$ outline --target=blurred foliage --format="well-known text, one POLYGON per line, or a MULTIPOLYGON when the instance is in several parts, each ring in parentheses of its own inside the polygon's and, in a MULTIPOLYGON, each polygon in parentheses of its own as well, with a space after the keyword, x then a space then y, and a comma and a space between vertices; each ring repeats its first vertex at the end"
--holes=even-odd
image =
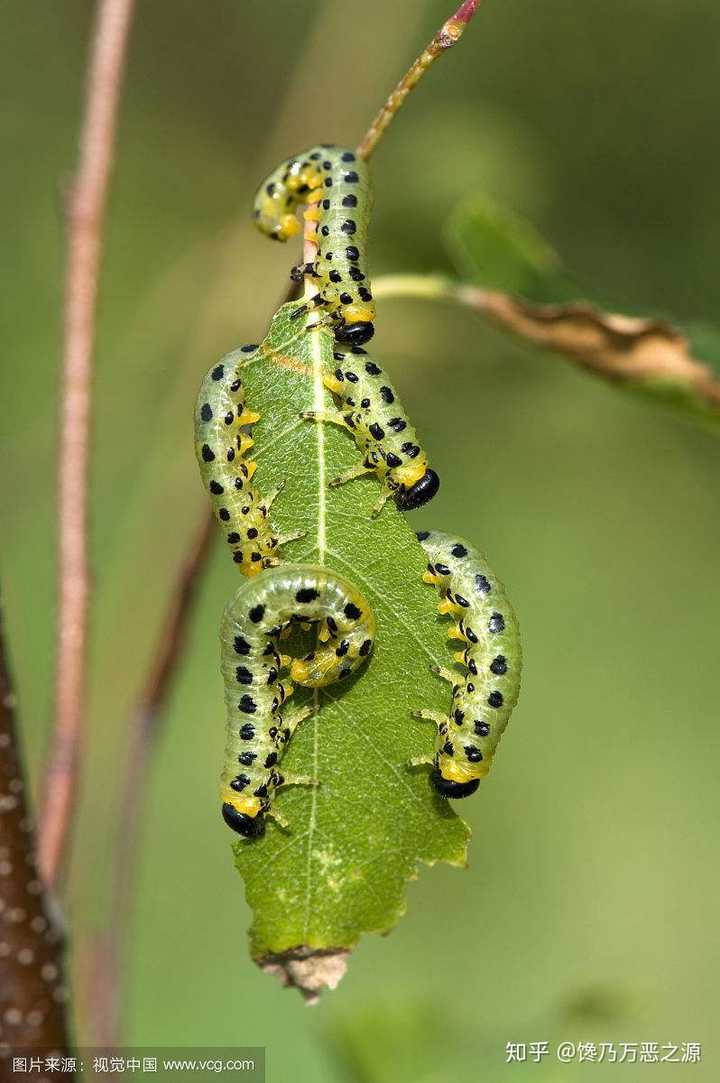
POLYGON ((578 297, 578 291, 566 278, 561 266, 560 258, 530 222, 479 191, 462 201, 452 212, 445 226, 444 235, 450 257, 462 281, 505 292, 538 302, 559 301, 578 297))
MULTIPOLYGON (((444 482, 437 499, 412 522, 456 531, 486 549, 520 616, 525 656, 524 687, 488 788, 464 809, 475 833, 468 872, 437 866, 408 887, 409 914, 389 938, 365 938, 342 984, 313 1013, 248 963, 245 937, 250 918, 217 813, 216 784, 223 743, 216 628, 235 579, 225 553, 212 563, 157 760, 145 830, 129 975, 129 1038, 139 1044, 267 1044, 270 1080, 347 1083, 329 1035, 336 1023, 346 1049, 377 1041, 362 1020, 367 1009, 432 1004, 439 1024, 410 1029, 418 1050, 449 1057, 456 1078, 501 1080, 505 1042, 543 1039, 588 1037, 592 1025, 558 1018, 558 1007, 588 987, 610 987, 642 1005, 642 1013, 603 1024, 615 1040, 705 1040, 706 1062, 695 1067, 646 1065, 650 1078, 717 1079, 718 949, 712 937, 718 893, 717 562, 717 439, 567 367, 550 365, 452 305, 382 303, 373 351, 390 372, 444 482), (443 1039, 443 1006, 461 1014, 465 1040, 450 1048, 443 1039)), ((407 5, 292 2, 162 0, 139 6, 131 46, 103 277, 98 349, 92 537, 97 605, 93 644, 92 730, 69 915, 84 934, 103 923, 109 842, 129 714, 177 563, 205 507, 192 451, 192 408, 198 385, 211 360, 264 331, 284 287, 292 254, 256 236, 246 216, 255 185, 282 156, 317 141, 358 139, 389 87, 447 14, 445 0, 417 0, 409 28, 407 5)), ((440 227, 460 199, 480 190, 533 222, 593 298, 631 312, 673 312, 684 324, 720 321, 720 149, 715 139, 720 8, 713 0, 548 0, 483 4, 473 28, 408 102, 372 161, 377 195, 372 234, 372 269, 451 272, 440 227)), ((63 255, 61 195, 74 161, 91 1, 35 5, 5 3, 2 65, 3 361, 0 377, 3 522, 0 560, 31 768, 41 756, 50 702, 54 600, 53 502, 57 367, 63 255)), ((521 1065, 507 1075, 540 1078, 532 1065, 521 1065)), ((602 1068, 589 1064, 581 1080, 602 1080, 602 1068)))
POLYGON ((389 1001, 381 996, 376 1004, 360 1007, 353 1013, 338 1013, 332 1021, 320 1026, 340 1069, 343 1083, 444 1083, 449 1079, 465 1079, 471 1064, 479 1078, 489 1078, 495 1083, 517 1078, 520 1071, 528 1072, 540 1083, 572 1083, 593 1078, 610 1079, 617 1066, 595 1062, 559 1064, 554 1051, 562 1041, 577 1039, 578 1029, 586 1042, 603 1043, 617 1026, 637 1027, 639 1021, 619 991, 608 987, 590 987, 577 990, 568 1004, 556 1004, 541 1013, 530 1011, 515 1024, 513 1040, 524 1048, 525 1061, 509 1061, 504 1029, 483 1023, 461 996, 449 1005, 419 998, 411 993, 400 1001, 389 1001), (532 1045, 547 1042, 547 1053, 534 1052, 532 1045))

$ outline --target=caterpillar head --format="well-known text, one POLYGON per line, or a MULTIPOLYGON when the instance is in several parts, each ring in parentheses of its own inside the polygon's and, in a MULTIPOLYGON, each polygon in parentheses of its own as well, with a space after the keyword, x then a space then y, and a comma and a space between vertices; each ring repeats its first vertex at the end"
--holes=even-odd
POLYGON ((374 324, 371 322, 364 322, 348 323, 344 321, 335 328, 335 337, 337 341, 352 346, 361 346, 369 341, 374 336, 374 324))
POLYGON ((375 309, 374 304, 353 302, 342 307, 335 318, 339 317, 335 330, 335 336, 338 341, 351 346, 361 346, 372 338, 374 334, 374 323, 375 309))
POLYGON ((476 778, 469 779, 462 782, 447 778, 443 776, 437 767, 430 773, 430 780, 436 792, 442 797, 452 799, 458 799, 467 797, 474 793, 477 789, 479 785, 480 779, 476 778))
POLYGON ((240 812, 229 803, 222 803, 222 815, 225 822, 231 829, 246 838, 254 838, 263 835, 265 831, 265 819, 262 811, 254 816, 240 812))
POLYGON ((427 468, 422 476, 413 484, 409 488, 402 484, 395 493, 395 501, 399 510, 406 511, 421 507, 432 499, 438 491, 440 483, 440 479, 434 470, 427 468))

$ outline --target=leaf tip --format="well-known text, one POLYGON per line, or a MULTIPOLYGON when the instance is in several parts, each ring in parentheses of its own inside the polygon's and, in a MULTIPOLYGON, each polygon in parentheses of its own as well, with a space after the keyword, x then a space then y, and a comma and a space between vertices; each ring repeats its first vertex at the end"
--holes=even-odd
POLYGON ((317 1004, 323 990, 334 990, 346 973, 350 951, 342 948, 324 949, 316 949, 303 946, 276 954, 269 954, 255 960, 262 971, 278 978, 284 988, 297 988, 309 1006, 317 1004))

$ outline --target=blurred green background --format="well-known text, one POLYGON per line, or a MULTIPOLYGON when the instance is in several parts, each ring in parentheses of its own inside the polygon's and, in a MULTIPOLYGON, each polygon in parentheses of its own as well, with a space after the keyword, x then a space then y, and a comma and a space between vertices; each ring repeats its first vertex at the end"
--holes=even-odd
MULTIPOLYGON (((128 975, 128 1038, 137 1045, 268 1045, 269 1080, 321 1083, 432 1083, 451 1079, 569 1081, 639 1077, 717 1080, 718 868, 717 577, 717 436, 526 349, 452 306, 390 301, 380 306, 375 352, 389 367, 444 482, 439 497, 414 520, 469 536, 486 549, 521 615, 526 663, 523 692, 490 784, 462 810, 474 829, 470 870, 424 869, 408 890, 408 914, 389 938, 364 939, 341 986, 312 1011, 255 968, 246 955, 247 908, 214 801, 223 714, 215 645, 219 614, 234 581, 226 560, 212 561, 153 774, 128 975), (703 1065, 504 1066, 506 1041, 704 1041, 703 1065)), ((175 567, 204 508, 192 451, 191 414, 196 387, 212 360, 241 341, 259 339, 285 285, 292 254, 256 236, 246 214, 255 185, 284 155, 317 141, 355 142, 396 78, 449 12, 450 0, 367 1, 160 0, 139 5, 131 43, 104 264, 97 359, 93 535, 95 586, 91 731, 69 915, 77 946, 105 921, 109 848, 129 716, 175 567)), ((534 220, 592 296, 634 311, 670 312, 685 320, 719 320, 720 148, 718 144, 720 9, 712 0, 487 0, 462 45, 433 70, 376 152, 372 271, 450 270, 441 228, 457 201, 480 190, 534 220)), ((63 261, 62 194, 73 167, 92 3, 9 3, 3 10, 1 137, 2 290, 1 571, 31 770, 37 776, 50 711, 54 606, 53 498, 63 261)), ((88 1041, 86 1006, 78 1023, 88 1041)))

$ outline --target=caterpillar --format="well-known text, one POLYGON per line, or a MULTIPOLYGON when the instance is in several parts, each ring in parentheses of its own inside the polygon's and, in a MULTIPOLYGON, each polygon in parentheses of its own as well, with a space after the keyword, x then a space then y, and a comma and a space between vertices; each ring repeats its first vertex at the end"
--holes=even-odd
POLYGON ((517 620, 503 588, 481 554, 468 543, 437 531, 422 531, 416 535, 425 550, 429 562, 423 579, 438 588, 441 598, 438 607, 439 613, 451 615, 455 622, 448 632, 450 637, 464 642, 466 646, 453 657, 464 667, 465 675, 440 667, 432 670, 452 685, 452 700, 449 714, 424 710, 413 713, 415 717, 434 722, 438 728, 435 754, 432 760, 416 760, 432 763, 431 781, 436 791, 445 798, 464 798, 475 792, 481 779, 489 773, 497 746, 518 698, 521 672, 521 653, 517 620))
POLYGON ((399 509, 405 511, 420 507, 429 501, 439 490, 438 474, 429 467, 427 457, 418 442, 416 434, 393 387, 378 364, 371 359, 361 347, 353 346, 349 352, 336 350, 333 357, 337 365, 332 375, 324 376, 324 383, 340 403, 340 410, 305 411, 301 416, 305 419, 334 423, 350 431, 363 455, 362 461, 330 482, 332 488, 368 473, 375 473, 382 484, 381 496, 373 511, 373 517, 378 514, 389 497, 393 496, 399 509))
POLYGON ((293 317, 299 317, 308 310, 308 305, 322 309, 331 323, 337 340, 350 345, 361 345, 369 341, 374 332, 375 307, 369 282, 366 261, 367 236, 371 201, 371 189, 367 165, 350 149, 322 144, 286 160, 271 173, 259 188, 254 202, 254 218, 259 229, 273 239, 284 241, 300 232, 300 225, 295 213, 300 204, 306 204, 304 219, 317 222, 318 249, 314 263, 294 268, 291 276, 298 279, 307 273, 317 279, 319 291, 311 301, 295 310, 293 317))
MULTIPOLYGON (((280 536, 273 531, 268 515, 271 506, 283 486, 276 488, 263 497, 252 484, 256 463, 244 457, 254 442, 247 430, 259 420, 260 415, 249 409, 239 372, 243 364, 229 359, 212 366, 202 383, 196 405, 195 430, 196 454, 204 486, 209 492, 215 515, 224 533, 235 562, 243 574, 252 576, 279 563, 279 546, 303 535, 298 533, 280 536)), ((260 348, 254 344, 247 344, 240 349, 248 363, 260 348)))
POLYGON ((343 577, 315 565, 291 564, 267 569, 261 576, 244 582, 227 605, 221 625, 221 668, 224 681, 227 718, 225 761, 221 779, 222 815, 228 827, 250 839, 263 834, 274 791, 281 785, 315 782, 307 778, 282 775, 279 769, 283 754, 298 724, 313 712, 308 706, 286 714, 284 705, 293 692, 293 684, 280 678, 282 669, 289 668, 290 681, 313 689, 346 679, 364 663, 373 647, 375 632, 374 615, 363 595, 343 577), (303 659, 283 657, 278 649, 281 635, 296 622, 319 625, 316 649, 303 659))
MULTIPOLYGON (((305 219, 317 222, 317 254, 313 263, 293 269, 295 278, 308 274, 317 279, 318 293, 306 304, 295 310, 293 317, 307 312, 309 305, 320 308, 329 316, 337 342, 364 356, 363 346, 374 334, 375 309, 367 271, 366 252, 371 190, 367 166, 348 148, 323 145, 286 160, 261 184, 255 199, 255 222, 266 235, 283 241, 299 232, 300 226, 295 213, 300 204, 306 204, 305 219)), ((340 348, 333 355, 339 366, 323 381, 346 409, 342 412, 304 412, 303 418, 334 422, 350 430, 363 454, 362 462, 330 483, 335 486, 367 473, 375 473, 382 484, 381 497, 372 514, 376 516, 391 495, 402 511, 418 508, 430 500, 439 489, 439 477, 431 468, 391 384, 386 379, 378 381, 382 369, 368 357, 362 363, 340 348)))

